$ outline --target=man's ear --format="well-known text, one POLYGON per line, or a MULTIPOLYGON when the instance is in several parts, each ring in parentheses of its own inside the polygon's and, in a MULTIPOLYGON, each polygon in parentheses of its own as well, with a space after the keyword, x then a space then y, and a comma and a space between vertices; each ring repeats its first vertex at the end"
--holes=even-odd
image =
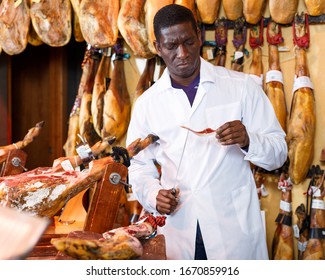
POLYGON ((201 48, 203 44, 202 40, 202 37, 200 28, 197 28, 197 33, 200 44, 201 48))
POLYGON ((155 39, 153 43, 159 57, 160 55, 161 57, 160 53, 161 55, 160 49, 160 45, 155 39))

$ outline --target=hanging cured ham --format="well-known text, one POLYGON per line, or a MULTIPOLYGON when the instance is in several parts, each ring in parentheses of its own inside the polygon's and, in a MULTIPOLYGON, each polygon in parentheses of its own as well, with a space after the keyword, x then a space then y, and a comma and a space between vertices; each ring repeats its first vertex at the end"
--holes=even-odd
POLYGON ((174 2, 174 0, 159 0, 161 1, 153 0, 146 0, 145 3, 144 10, 145 8, 145 24, 147 32, 148 38, 148 46, 151 53, 156 54, 157 54, 156 50, 153 43, 155 39, 154 31, 153 26, 153 21, 154 17, 158 10, 167 5, 175 3, 174 2))
POLYGON ((231 69, 233 70, 242 72, 243 70, 244 54, 245 45, 246 41, 247 31, 245 24, 245 19, 242 17, 235 21, 234 33, 233 37, 233 41, 232 41, 235 48, 234 56, 232 61, 231 64, 231 69))
POLYGON ((112 46, 116 43, 118 36, 118 27, 117 23, 120 6, 120 0, 106 0, 99 2, 91 0, 82 0, 79 7, 79 19, 81 31, 85 41, 93 47, 100 48, 104 48, 112 46))
POLYGON ((243 16, 243 0, 222 0, 222 5, 226 16, 228 20, 230 20, 234 21, 238 19, 243 16))
POLYGON ((82 74, 77 94, 74 103, 73 107, 70 113, 67 139, 63 147, 66 156, 76 155, 76 150, 77 142, 81 140, 78 137, 80 130, 79 124, 81 103, 82 97, 84 93, 93 89, 94 80, 99 64, 99 60, 98 51, 88 46, 88 48, 85 52, 84 59, 82 65, 82 74))
POLYGON ((124 70, 124 58, 122 45, 123 44, 119 43, 114 46, 115 54, 114 67, 112 73, 111 81, 109 87, 104 96, 103 126, 101 133, 101 137, 114 136, 116 137, 116 141, 120 141, 125 134, 129 124, 131 112, 131 103, 129 94, 127 88, 125 75, 124 70))
POLYGON ((215 36, 216 46, 215 61, 215 65, 224 67, 226 62, 226 48, 228 39, 227 38, 227 34, 228 30, 227 23, 226 19, 224 17, 215 21, 215 36))
POLYGON ((196 6, 200 21, 201 22, 205 24, 214 24, 214 23, 217 19, 219 12, 221 1, 222 0, 196 0, 196 6))
POLYGON ((38 46, 43 44, 43 42, 41 38, 39 37, 34 28, 31 21, 30 20, 30 25, 28 35, 28 43, 32 45, 33 46, 38 46))
POLYGON ((144 5, 146 1, 144 0, 123 0, 120 11, 118 17, 118 27, 121 34, 124 39, 133 51, 134 55, 143 58, 150 58, 154 55, 150 49, 148 43, 148 36, 145 21, 144 5))
POLYGON ((281 71, 280 62, 279 56, 278 45, 282 43, 283 39, 281 31, 281 27, 273 21, 269 21, 267 28, 267 37, 269 57, 269 69, 266 75, 266 93, 268 97, 271 102, 275 112, 278 120, 283 130, 286 132, 287 128, 286 126, 287 118, 287 110, 284 91, 283 82, 283 75, 281 71))
POLYGON ((73 22, 73 32, 76 42, 83 42, 84 40, 81 30, 80 26, 79 15, 79 9, 81 1, 82 0, 70 0, 73 10, 73 16, 72 14, 73 22))
POLYGON ((30 7, 30 14, 33 26, 38 36, 41 38, 43 42, 53 47, 57 47, 66 45, 70 40, 72 31, 71 20, 71 5, 70 0, 45 0, 39 1, 35 0, 31 0, 30 7))
POLYGON ((134 100, 135 100, 146 90, 153 84, 154 80, 154 76, 156 61, 156 57, 153 58, 149 59, 146 60, 146 62, 145 67, 138 81, 135 91, 134 96, 134 100))
POLYGON ((309 237, 309 221, 307 215, 306 209, 304 204, 301 204, 296 208, 295 213, 297 217, 297 225, 299 230, 298 241, 297 240, 298 248, 298 260, 302 260, 303 258, 303 254, 306 248, 308 239, 309 237))
POLYGON ((256 83, 262 87, 263 87, 263 73, 262 52, 262 47, 264 39, 263 38, 263 21, 261 21, 259 25, 255 25, 250 28, 250 31, 249 44, 252 49, 252 61, 250 65, 249 72, 250 76, 254 79, 256 83))
POLYGON ((95 77, 91 105, 91 110, 92 120, 94 128, 98 135, 101 135, 101 131, 103 126, 103 120, 104 100, 104 96, 108 88, 110 82, 109 73, 110 66, 111 62, 111 53, 112 51, 111 47, 103 49, 102 54, 101 60, 95 77))
POLYGON ((2 48, 7 54, 11 55, 15 55, 20 53, 24 51, 27 45, 28 41, 28 35, 30 23, 30 15, 29 8, 27 4, 27 0, 16 1, 8 0, 2 0, 0 6, 0 44, 2 48))
POLYGON ((301 15, 296 15, 293 27, 294 29, 295 57, 295 72, 296 76, 294 84, 293 95, 288 123, 286 140, 288 145, 289 169, 289 176, 293 183, 297 184, 303 181, 306 177, 313 159, 314 149, 314 141, 316 121, 315 108, 315 101, 313 91, 313 87, 309 77, 309 71, 307 63, 306 49, 309 47, 309 36, 308 25, 303 14, 301 15))
POLYGON ((287 179, 284 173, 282 173, 279 180, 278 187, 281 191, 280 211, 276 220, 277 224, 273 239, 272 246, 272 259, 277 260, 290 260, 294 259, 293 240, 292 215, 292 185, 291 181, 287 179))
MULTIPOLYGON (((62 164, 52 167, 39 167, 33 170, 13 176, 0 177, 0 205, 17 209, 17 210, 27 212, 34 215, 41 216, 52 217, 73 197, 103 177, 107 164, 114 162, 116 157, 113 155, 93 160, 89 169, 84 169, 83 171, 71 170, 64 171, 62 164)), ((138 139, 131 143, 127 148, 125 158, 131 158, 143 149, 158 140, 156 136, 149 134, 144 140, 138 139)), ((71 165, 73 165, 74 160, 71 160, 71 165)))
POLYGON ((33 128, 29 129, 27 134, 26 134, 22 140, 12 144, 5 146, 1 146, 0 149, 0 164, 4 162, 6 159, 10 151, 17 149, 22 149, 24 148, 34 141, 35 138, 39 135, 44 124, 44 121, 37 123, 33 128))
POLYGON ((325 206, 323 198, 325 194, 325 190, 323 185, 325 173, 323 170, 323 175, 319 178, 313 178, 311 182, 310 187, 308 190, 308 194, 311 198, 310 226, 309 233, 309 237, 305 251, 303 253, 303 260, 324 260, 325 258, 325 206))
POLYGON ((251 24, 255 24, 259 22, 262 18, 266 5, 267 0, 242 0, 243 2, 243 13, 245 18, 247 22, 251 24))
POLYGON ((314 16, 319 16, 325 13, 325 1, 323 0, 304 0, 304 2, 305 4, 309 15, 314 16))
POLYGON ((288 24, 292 22, 297 11, 299 0, 269 0, 269 9, 272 20, 280 24, 288 24))

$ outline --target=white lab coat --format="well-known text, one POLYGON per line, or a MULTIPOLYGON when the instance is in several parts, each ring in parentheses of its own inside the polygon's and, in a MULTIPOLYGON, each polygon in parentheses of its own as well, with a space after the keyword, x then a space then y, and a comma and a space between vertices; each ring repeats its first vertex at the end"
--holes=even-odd
POLYGON ((216 67, 201 59, 200 83, 192 108, 186 95, 182 90, 172 88, 168 70, 166 69, 161 78, 150 88, 138 98, 134 106, 127 137, 127 145, 137 138, 143 138, 152 133, 161 138, 154 144, 145 149, 132 159, 129 169, 129 179, 136 197, 145 209, 159 215, 156 210, 156 197, 160 188, 170 189, 175 186, 180 188, 180 200, 176 211, 167 217, 165 226, 158 231, 165 236, 168 259, 194 259, 196 224, 199 221, 208 259, 268 259, 265 234, 261 218, 260 209, 256 188, 249 162, 268 170, 276 169, 282 166, 288 156, 284 133, 277 120, 272 106, 264 92, 247 74, 231 71, 221 67, 216 67), (228 121, 241 120, 246 127, 250 140, 250 145, 247 153, 237 145, 223 146, 219 144, 214 134, 207 136, 198 136, 180 127, 180 125, 185 125, 197 130, 208 128, 216 128, 228 121), (161 166, 161 179, 154 164, 155 159, 161 166))

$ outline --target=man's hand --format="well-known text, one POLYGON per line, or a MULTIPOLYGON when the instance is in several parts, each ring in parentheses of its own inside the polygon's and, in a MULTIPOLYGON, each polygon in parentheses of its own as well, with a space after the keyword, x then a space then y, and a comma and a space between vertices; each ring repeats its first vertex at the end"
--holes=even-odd
POLYGON ((176 208, 179 200, 178 198, 179 192, 179 188, 175 189, 168 189, 170 190, 162 189, 160 190, 156 198, 156 208, 159 213, 163 215, 166 214, 171 214, 176 208))
POLYGON ((220 144, 225 145, 229 145, 238 144, 241 148, 246 147, 248 147, 249 143, 249 138, 245 127, 240 120, 236 120, 235 121, 231 121, 226 123, 219 127, 216 131, 216 137, 220 143, 220 144))

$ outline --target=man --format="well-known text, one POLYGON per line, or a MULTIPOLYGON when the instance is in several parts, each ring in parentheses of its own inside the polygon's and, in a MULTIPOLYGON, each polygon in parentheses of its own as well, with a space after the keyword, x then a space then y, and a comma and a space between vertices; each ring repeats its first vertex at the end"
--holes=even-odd
POLYGON ((155 45, 158 55, 162 57, 167 67, 160 79, 137 99, 128 131, 127 144, 139 137, 143 138, 150 133, 159 136, 159 140, 132 159, 129 171, 129 178, 136 196, 145 209, 158 215, 167 215, 166 225, 158 232, 165 235, 167 259, 268 259, 268 254, 255 183, 250 167, 250 162, 267 170, 272 170, 281 167, 287 158, 287 149, 285 135, 278 122, 271 104, 263 91, 248 75, 214 66, 200 58, 201 36, 192 13, 187 8, 173 4, 164 7, 158 11, 154 19, 155 45), (198 131, 212 127, 216 132, 203 136, 199 136, 183 128, 182 125, 198 131), (156 162, 161 166, 160 173, 157 169, 156 162))

